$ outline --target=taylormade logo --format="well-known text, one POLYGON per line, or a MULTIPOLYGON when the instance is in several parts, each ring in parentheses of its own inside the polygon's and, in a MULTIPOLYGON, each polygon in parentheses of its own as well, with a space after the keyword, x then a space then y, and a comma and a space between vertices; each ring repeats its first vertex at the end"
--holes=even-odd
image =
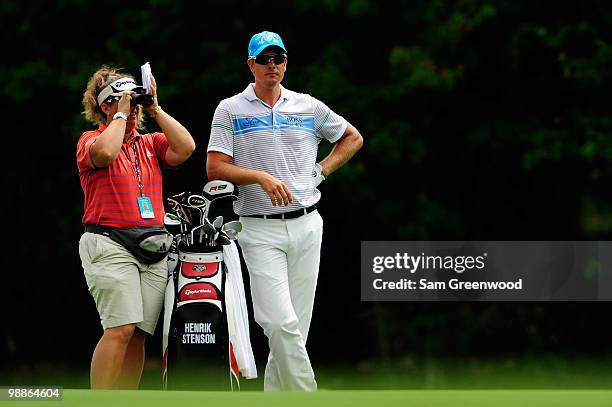
POLYGON ((128 84, 131 84, 136 85, 135 81, 131 80, 122 80, 124 81, 120 81, 113 83, 113 87, 114 87, 117 89, 122 89, 122 87, 128 84))
POLYGON ((187 296, 191 295, 200 294, 205 294, 203 293, 209 294, 213 292, 209 289, 205 289, 191 290, 187 289, 184 294, 187 296))
POLYGON ((485 268, 485 260, 488 253, 484 253, 480 256, 454 256, 426 255, 422 253, 416 256, 410 255, 407 253, 396 253, 395 256, 377 256, 373 258, 373 262, 372 271, 377 274, 381 273, 386 270, 406 270, 412 274, 420 270, 451 270, 457 273, 462 273, 467 270, 481 270, 485 268))

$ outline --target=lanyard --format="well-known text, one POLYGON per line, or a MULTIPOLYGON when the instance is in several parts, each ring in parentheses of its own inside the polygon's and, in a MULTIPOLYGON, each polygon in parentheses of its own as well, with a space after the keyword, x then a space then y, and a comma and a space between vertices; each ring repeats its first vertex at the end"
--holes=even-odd
POLYGON ((129 153, 127 153, 129 161, 130 161, 135 172, 136 178, 138 182, 138 186, 140 191, 140 195, 141 197, 145 197, 144 190, 144 186, 142 183, 141 173, 140 168, 138 162, 138 156, 136 144, 135 140, 132 144, 132 145, 134 152, 134 162, 131 161, 131 158, 129 153))

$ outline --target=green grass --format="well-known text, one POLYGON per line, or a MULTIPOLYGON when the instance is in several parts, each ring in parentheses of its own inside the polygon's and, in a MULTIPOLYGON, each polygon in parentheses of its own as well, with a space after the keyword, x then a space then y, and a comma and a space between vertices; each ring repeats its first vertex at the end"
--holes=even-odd
MULTIPOLYGON (((563 357, 557 356, 487 359, 472 359, 468 358, 439 360, 429 359, 398 358, 392 363, 384 364, 364 361, 340 366, 327 366, 314 363, 319 389, 332 390, 523 390, 559 389, 584 390, 612 390, 612 357, 602 357, 594 359, 563 357)), ((59 366, 44 365, 33 367, 22 367, 0 375, 0 385, 56 385, 72 389, 89 388, 89 373, 85 368, 77 370, 59 366)), ((161 362, 149 358, 140 384, 142 390, 161 390, 161 362)), ((257 380, 241 380, 242 391, 258 391, 263 389, 263 378, 264 364, 259 362, 258 369, 260 376, 257 380)), ((191 389, 207 389, 202 384, 210 381, 205 376, 193 385, 191 389)), ((185 374, 180 383, 190 381, 190 374, 185 374)))
MULTIPOLYGON (((470 407, 491 406, 500 407, 513 406, 527 407, 531 406, 546 407, 581 407, 610 406, 612 402, 612 391, 594 390, 483 390, 476 391, 466 390, 355 391, 320 391, 316 393, 277 393, 247 392, 233 393, 207 392, 121 391, 66 390, 62 402, 47 402, 64 407, 98 406, 103 407, 117 406, 144 407, 172 406, 187 407, 192 406, 203 407, 297 407, 302 406, 331 407, 449 407, 465 406, 470 407)), ((0 402, 2 406, 42 406, 40 401, 20 401, 18 402, 0 402)))
MULTIPOLYGON (((298 407, 303 406, 328 407, 400 407, 443 407, 515 406, 519 407, 612 406, 612 359, 603 357, 596 359, 573 359, 569 357, 541 356, 536 358, 476 359, 456 359, 436 360, 403 358, 387 364, 364 362, 341 366, 315 366, 320 391, 314 394, 296 393, 263 393, 263 378, 241 381, 242 392, 195 391, 161 391, 160 365, 155 361, 147 361, 140 391, 96 391, 84 390, 88 385, 88 371, 49 366, 24 367, 0 376, 0 385, 57 385, 65 387, 64 401, 50 404, 62 406, 92 406, 109 407, 113 406, 240 407, 298 407)), ((20 401, 16 402, 0 402, 0 407, 11 405, 22 406, 42 406, 40 401, 20 401)), ((208 378, 205 373, 193 387, 205 389, 208 378)), ((259 374, 263 377, 263 364, 259 364, 259 374)), ((190 375, 186 374, 184 380, 189 380, 190 375)))

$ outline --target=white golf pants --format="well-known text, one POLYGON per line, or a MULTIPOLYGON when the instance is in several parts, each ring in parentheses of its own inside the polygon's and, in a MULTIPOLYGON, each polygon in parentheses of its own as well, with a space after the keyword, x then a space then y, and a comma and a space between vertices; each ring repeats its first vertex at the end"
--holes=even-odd
POLYGON ((316 391, 317 386, 306 348, 306 344, 312 313, 320 260, 320 250, 322 237, 323 221, 317 210, 297 218, 288 220, 241 217, 243 229, 238 238, 249 273, 255 320, 263 329, 269 341, 270 352, 264 378, 264 391, 316 391))

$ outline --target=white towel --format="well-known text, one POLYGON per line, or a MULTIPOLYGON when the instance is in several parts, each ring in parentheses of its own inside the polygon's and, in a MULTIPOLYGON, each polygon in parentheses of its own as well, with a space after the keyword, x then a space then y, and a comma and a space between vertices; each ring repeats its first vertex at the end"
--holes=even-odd
POLYGON ((223 245, 223 260, 227 268, 227 276, 225 290, 225 296, 229 336, 234 348, 234 352, 240 373, 247 379, 252 379, 257 378, 257 370, 250 340, 249 327, 248 312, 246 304, 245 294, 239 255, 235 242, 232 241, 230 245, 223 245))

